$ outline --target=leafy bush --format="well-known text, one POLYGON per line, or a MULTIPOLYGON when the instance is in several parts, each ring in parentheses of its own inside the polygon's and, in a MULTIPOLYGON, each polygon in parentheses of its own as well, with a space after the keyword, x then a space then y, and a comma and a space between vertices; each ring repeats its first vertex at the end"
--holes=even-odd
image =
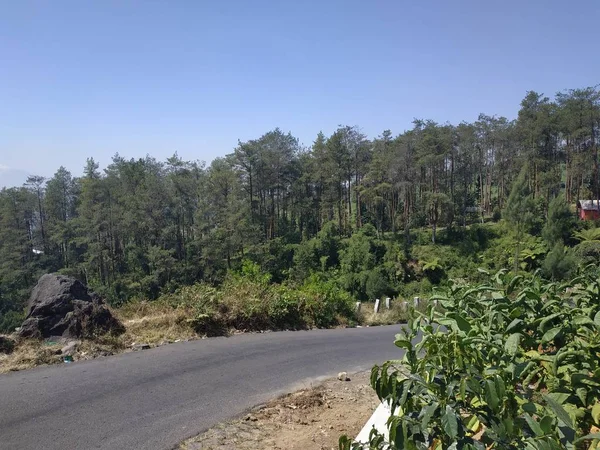
MULTIPOLYGON (((391 361, 373 368, 371 383, 381 400, 389 402, 393 414, 387 422, 389 440, 373 429, 370 438, 370 449, 554 449, 597 448, 600 438, 600 362, 597 355, 600 351, 600 280, 594 275, 583 275, 565 284, 544 282, 537 276, 527 278, 500 272, 484 285, 455 284, 435 297, 444 308, 440 312, 430 306, 426 314, 412 311, 406 327, 396 337, 395 344, 405 352, 402 361, 391 361)), ((363 447, 344 436, 340 440, 340 449, 359 449, 363 447)))
POLYGON ((24 319, 24 315, 21 311, 10 310, 1 315, 0 316, 0 333, 9 333, 13 332, 15 328, 20 326, 24 319))
POLYGON ((568 205, 565 200, 564 195, 560 195, 552 200, 549 205, 547 221, 542 231, 542 236, 550 248, 556 245, 556 243, 568 243, 575 227, 575 221, 573 215, 570 210, 568 205))
POLYGON ((566 248, 561 242, 557 242, 553 249, 548 253, 543 263, 542 268, 543 273, 546 278, 554 280, 560 280, 567 279, 572 275, 576 268, 577 262, 572 250, 566 248))
POLYGON ((247 330, 284 329, 300 329, 314 327, 329 327, 356 321, 354 303, 350 295, 331 281, 313 274, 304 284, 298 286, 274 284, 270 282, 271 275, 264 272, 254 263, 248 261, 243 263, 241 271, 237 273, 231 273, 220 287, 216 288, 205 284, 199 284, 182 288, 175 293, 163 296, 159 301, 173 308, 183 308, 190 311, 190 323, 199 332, 211 335, 224 334, 230 329, 247 330))
POLYGON ((495 222, 499 222, 502 217, 501 209, 497 206, 495 206, 492 213, 492 220, 495 222))
POLYGON ((582 265, 594 264, 598 264, 600 261, 600 241, 583 241, 576 246, 573 250, 576 256, 581 259, 582 265))

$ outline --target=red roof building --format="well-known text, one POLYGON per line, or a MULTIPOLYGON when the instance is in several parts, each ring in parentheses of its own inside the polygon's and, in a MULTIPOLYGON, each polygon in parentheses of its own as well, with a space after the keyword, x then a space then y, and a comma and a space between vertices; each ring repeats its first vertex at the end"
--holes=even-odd
POLYGON ((598 200, 577 200, 577 211, 578 217, 582 220, 596 220, 600 219, 600 211, 599 207, 598 200))

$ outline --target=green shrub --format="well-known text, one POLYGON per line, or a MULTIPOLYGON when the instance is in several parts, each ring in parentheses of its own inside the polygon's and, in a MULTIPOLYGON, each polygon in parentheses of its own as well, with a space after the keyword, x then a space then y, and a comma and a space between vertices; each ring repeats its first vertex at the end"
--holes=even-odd
POLYGON ((494 222, 498 222, 500 221, 502 217, 501 210, 498 206, 495 206, 492 213, 492 219, 494 222))
POLYGON ((298 290, 305 296, 306 302, 304 316, 306 323, 313 326, 322 327, 327 327, 339 324, 343 321, 355 321, 354 302, 348 293, 341 289, 331 281, 324 281, 316 277, 312 277, 298 290))
MULTIPOLYGON (((502 270, 482 285, 454 284, 431 298, 440 302, 442 309, 436 310, 431 305, 425 313, 411 311, 407 326, 396 336, 395 345, 404 351, 403 358, 372 368, 371 384, 380 399, 389 403, 393 413, 387 423, 389 440, 374 430, 370 435, 369 449, 465 449, 474 450, 497 449, 595 449, 600 441, 600 362, 600 283, 595 271, 563 284, 549 283, 536 276, 514 276, 502 270)), ((340 449, 363 449, 344 435, 340 440, 340 449)))
POLYGON ((381 269, 375 269, 368 272, 365 285, 365 291, 368 299, 374 299, 382 297, 385 295, 394 295, 393 289, 388 281, 387 275, 382 267, 381 269))
POLYGON ((23 312, 11 310, 0 315, 0 333, 12 333, 15 329, 15 328, 20 326, 24 319, 24 315, 23 312))
POLYGON ((543 273, 546 278, 554 280, 562 280, 570 278, 577 266, 575 257, 570 249, 566 249, 562 242, 557 242, 551 251, 547 254, 542 266, 543 273))
POLYGON ((600 263, 600 241, 584 241, 577 245, 574 249, 574 253, 581 261, 583 266, 590 264, 596 264, 600 263))
POLYGON ((201 284, 181 288, 174 293, 162 296, 158 301, 174 308, 182 308, 191 311, 190 323, 198 332, 212 335, 225 333, 231 329, 245 330, 288 329, 300 329, 314 327, 327 327, 354 322, 356 320, 353 301, 349 294, 332 281, 313 274, 303 285, 283 285, 270 283, 270 274, 265 273, 254 263, 248 261, 243 263, 240 272, 230 274, 219 288, 201 284))

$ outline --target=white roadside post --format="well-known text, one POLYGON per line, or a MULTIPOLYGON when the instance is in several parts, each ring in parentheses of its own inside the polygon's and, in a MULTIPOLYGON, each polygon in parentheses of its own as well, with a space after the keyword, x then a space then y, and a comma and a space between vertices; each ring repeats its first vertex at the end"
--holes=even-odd
POLYGON ((358 314, 361 310, 361 302, 356 302, 355 306, 355 310, 358 314))
POLYGON ((391 298, 388 297, 384 300, 386 300, 386 309, 389 310, 391 309, 391 298))
POLYGON ((369 436, 372 429, 375 428, 379 433, 383 435, 385 440, 389 440, 389 431, 387 426, 387 422, 391 415, 391 409, 389 403, 381 402, 355 439, 356 442, 363 444, 362 448, 366 450, 369 448, 368 441, 369 443, 369 436))
POLYGON ((414 301, 413 306, 416 308, 418 308, 420 304, 420 298, 418 297, 414 297, 414 301))
POLYGON ((374 313, 378 313, 379 312, 380 304, 380 299, 376 299, 375 301, 374 308, 374 313))

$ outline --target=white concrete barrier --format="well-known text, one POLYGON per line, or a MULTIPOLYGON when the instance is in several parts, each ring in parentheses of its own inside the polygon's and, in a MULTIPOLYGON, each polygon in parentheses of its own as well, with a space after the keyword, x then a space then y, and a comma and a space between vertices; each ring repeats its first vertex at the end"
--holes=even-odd
POLYGON ((384 436, 386 441, 389 441, 389 433, 386 424, 391 414, 391 410, 388 403, 381 403, 377 408, 356 437, 355 441, 363 444, 363 449, 368 449, 369 435, 372 429, 375 428, 378 432, 384 436))

